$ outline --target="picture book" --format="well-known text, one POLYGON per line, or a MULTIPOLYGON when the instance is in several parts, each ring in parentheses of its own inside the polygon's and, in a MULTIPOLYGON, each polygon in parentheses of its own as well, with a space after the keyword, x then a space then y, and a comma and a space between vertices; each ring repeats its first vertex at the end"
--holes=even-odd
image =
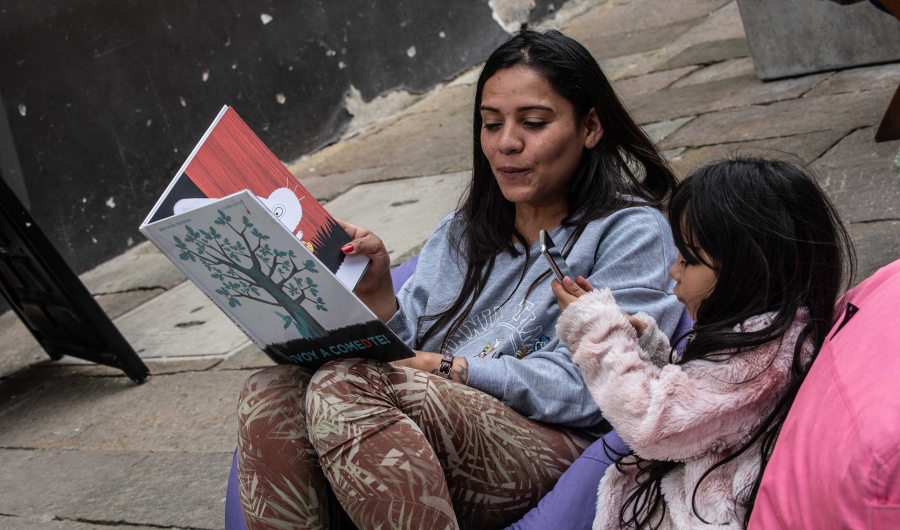
POLYGON ((303 186, 295 178, 229 106, 223 108, 139 228, 141 232, 167 256, 263 350, 276 362, 300 364, 312 369, 339 357, 362 357, 385 361, 407 358, 414 354, 351 292, 370 263, 365 256, 346 257, 340 249, 352 239, 303 186))
POLYGON ((291 232, 309 248, 311 252, 352 291, 370 261, 364 256, 345 257, 340 248, 352 240, 331 216, 299 182, 230 107, 225 105, 178 172, 141 226, 148 226, 245 189, 255 194, 284 225, 291 232))
POLYGON ((271 211, 268 204, 250 191, 245 190, 141 227, 142 232, 232 319, 254 342, 276 362, 299 364, 314 370, 326 362, 344 357, 364 357, 387 362, 413 356, 413 352, 344 285, 271 211))

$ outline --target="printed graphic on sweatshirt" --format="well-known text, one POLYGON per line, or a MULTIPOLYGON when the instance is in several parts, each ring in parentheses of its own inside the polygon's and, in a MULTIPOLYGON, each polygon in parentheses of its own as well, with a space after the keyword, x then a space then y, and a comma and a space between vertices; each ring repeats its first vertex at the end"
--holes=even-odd
POLYGON ((535 304, 526 300, 516 306, 506 305, 489 309, 467 319, 448 342, 447 348, 449 352, 455 354, 477 346, 479 353, 476 357, 498 357, 502 355, 517 355, 525 348, 531 348, 536 338, 541 336, 542 327, 536 322, 535 304))
POLYGON ((545 346, 549 339, 546 335, 542 335, 531 347, 527 346, 523 347, 517 355, 517 359, 523 359, 531 353, 541 350, 545 346))

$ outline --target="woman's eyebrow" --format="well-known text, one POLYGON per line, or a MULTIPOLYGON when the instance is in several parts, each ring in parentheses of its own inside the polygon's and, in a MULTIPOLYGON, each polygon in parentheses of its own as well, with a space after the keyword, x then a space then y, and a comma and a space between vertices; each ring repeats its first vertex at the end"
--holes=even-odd
POLYGON ((521 112, 523 111, 538 110, 542 110, 552 112, 555 110, 547 106, 541 105, 535 105, 531 105, 519 107, 517 110, 521 112))
MULTIPOLYGON (((520 112, 535 110, 541 110, 545 111, 554 112, 554 109, 543 105, 530 105, 518 107, 516 110, 520 112)), ((480 110, 489 112, 493 112, 500 113, 499 109, 485 105, 481 105, 480 110)))

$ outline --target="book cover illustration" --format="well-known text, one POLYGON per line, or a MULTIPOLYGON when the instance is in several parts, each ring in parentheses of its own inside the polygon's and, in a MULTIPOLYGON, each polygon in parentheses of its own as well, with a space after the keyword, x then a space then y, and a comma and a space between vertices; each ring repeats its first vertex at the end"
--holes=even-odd
POLYGON ((355 286, 368 264, 368 259, 363 256, 345 257, 340 248, 352 240, 332 217, 294 177, 243 121, 232 108, 225 106, 221 111, 146 219, 143 225, 148 225, 188 211, 245 189, 256 195, 283 224, 315 254, 320 261, 351 289, 355 286))
POLYGON ((389 361, 410 357, 414 354, 329 270, 320 263, 302 242, 268 210, 268 205, 246 190, 173 216, 145 231, 146 235, 249 335, 252 340, 276 362, 299 364, 314 369, 329 361, 344 357, 360 357, 389 361))

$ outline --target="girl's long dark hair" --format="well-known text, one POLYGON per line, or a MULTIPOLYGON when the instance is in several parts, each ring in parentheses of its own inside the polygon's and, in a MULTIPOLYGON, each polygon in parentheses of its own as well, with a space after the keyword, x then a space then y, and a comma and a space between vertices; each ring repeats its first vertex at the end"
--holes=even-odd
MULTIPOLYGON (((457 250, 466 263, 465 279, 459 296, 442 313, 420 317, 419 326, 433 322, 418 341, 419 347, 445 329, 442 352, 452 336, 464 322, 483 289, 492 270, 495 257, 504 251, 516 257, 523 253, 514 246, 517 241, 525 245, 525 264, 530 260, 529 244, 515 226, 515 204, 504 198, 493 174, 480 142, 482 123, 480 108, 485 84, 498 70, 516 67, 532 68, 543 76, 557 92, 573 104, 578 119, 583 118, 594 108, 605 131, 597 146, 584 152, 580 165, 568 186, 567 199, 568 214, 561 224, 576 227, 572 238, 563 245, 568 251, 588 223, 636 202, 661 207, 670 196, 676 181, 666 162, 654 144, 634 120, 616 94, 597 62, 581 44, 555 30, 541 32, 529 29, 518 32, 490 55, 476 84, 473 124, 473 175, 453 223, 456 230, 452 235, 457 250)), ((520 282, 528 268, 524 265, 520 282)))
MULTIPOLYGON (((792 371, 787 388, 772 410, 749 435, 747 442, 706 471, 701 481, 718 468, 759 445, 761 466, 751 490, 742 493, 739 501, 745 510, 744 528, 748 523, 763 473, 783 422, 811 365, 833 323, 836 301, 853 276, 854 250, 833 205, 810 173, 788 162, 749 158, 739 158, 704 166, 694 172, 680 185, 669 204, 669 218, 676 246, 689 264, 704 263, 716 271, 717 282, 711 294, 699 305, 693 337, 676 363, 683 364, 701 359, 717 363, 741 352, 781 338, 788 331, 801 307, 808 311, 808 319, 793 347, 792 371), (774 314, 769 325, 757 331, 735 331, 748 318, 767 313, 774 314), (807 360, 803 350, 812 346, 812 359, 807 360), (711 262, 706 263, 699 250, 703 250, 711 262)), ((637 465, 639 486, 631 493, 621 511, 622 526, 657 528, 666 508, 660 492, 661 481, 678 463, 644 460, 633 454, 617 463, 620 470, 629 465, 637 465)), ((695 505, 694 513, 703 520, 695 505)))

